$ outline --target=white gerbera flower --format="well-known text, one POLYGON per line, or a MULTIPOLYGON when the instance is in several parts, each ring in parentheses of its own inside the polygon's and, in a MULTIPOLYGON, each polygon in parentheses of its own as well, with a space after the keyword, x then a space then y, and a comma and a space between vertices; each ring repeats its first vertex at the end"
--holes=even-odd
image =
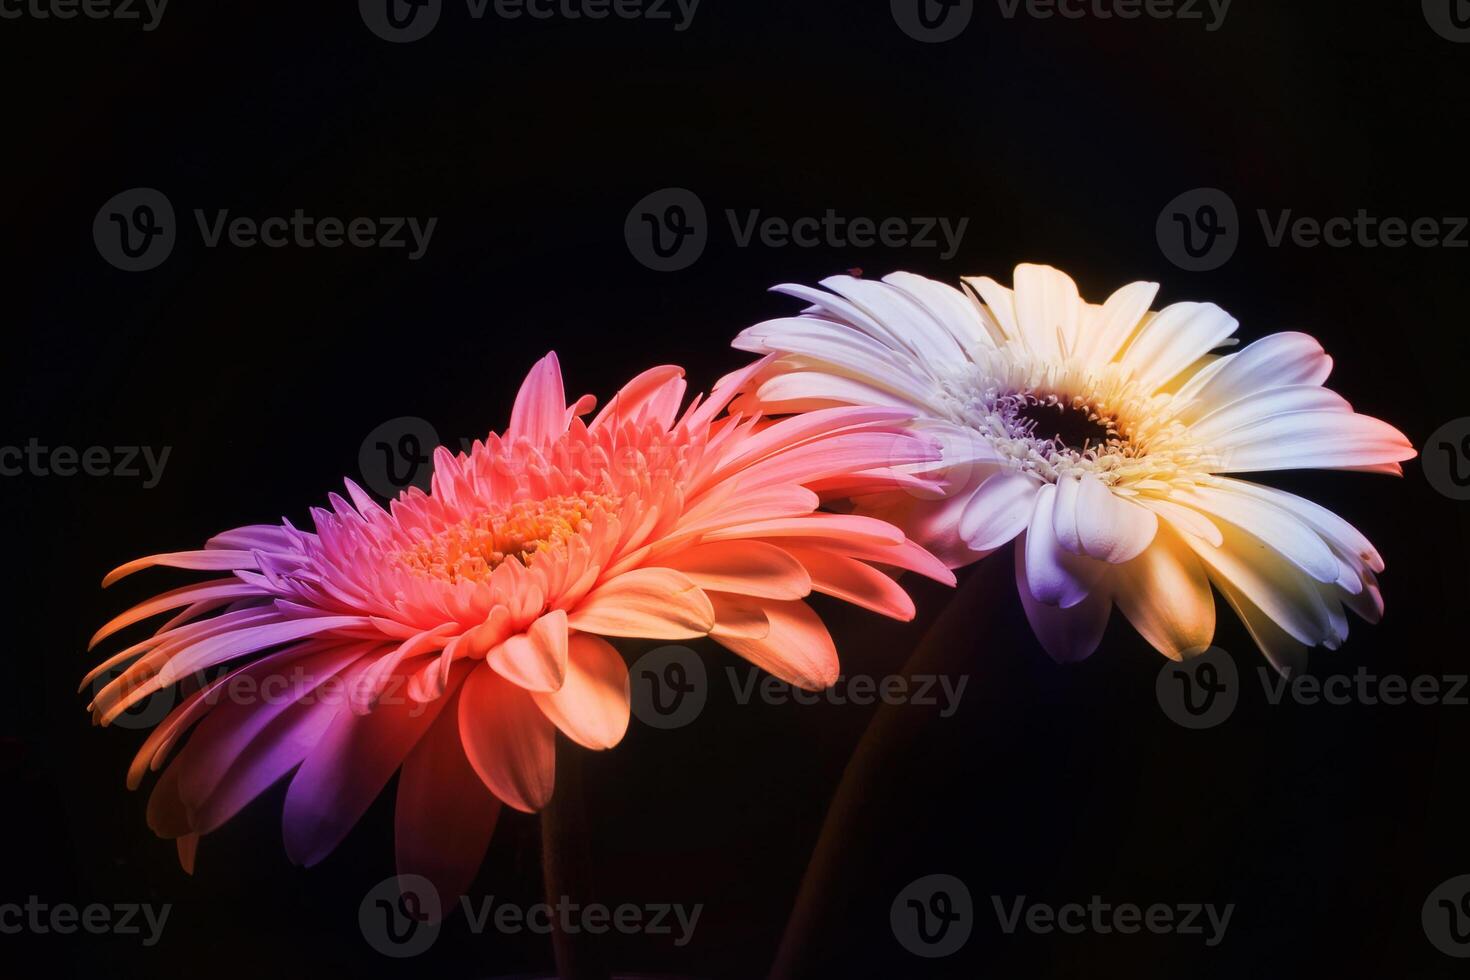
POLYGON ((800 316, 767 321, 740 333, 735 348, 771 355, 732 410, 784 414, 838 405, 899 406, 918 413, 912 425, 938 439, 944 459, 923 473, 943 488, 936 494, 899 490, 853 498, 858 510, 892 520, 953 567, 968 565, 1014 539, 1017 582, 1026 613, 1042 645, 1058 660, 1080 660, 1097 648, 1114 602, 1148 642, 1174 660, 1205 650, 1216 626, 1212 582, 1278 669, 1299 669, 1308 647, 1336 648, 1348 634, 1344 606, 1375 623, 1384 608, 1377 581, 1383 560, 1363 534, 1328 510, 1299 496, 1220 474, 1306 468, 1354 469, 1397 474, 1415 451, 1397 428, 1355 412, 1344 399, 1322 386, 1333 363, 1314 339, 1302 333, 1275 333, 1224 357, 1209 352, 1232 341, 1238 322, 1212 303, 1178 303, 1151 313, 1157 283, 1132 282, 1098 305, 1083 302, 1069 276, 1047 266, 1020 265, 1012 291, 985 277, 963 280, 974 296, 917 275, 896 273, 879 282, 839 275, 822 283, 830 292, 791 284, 775 288, 811 304, 800 316))

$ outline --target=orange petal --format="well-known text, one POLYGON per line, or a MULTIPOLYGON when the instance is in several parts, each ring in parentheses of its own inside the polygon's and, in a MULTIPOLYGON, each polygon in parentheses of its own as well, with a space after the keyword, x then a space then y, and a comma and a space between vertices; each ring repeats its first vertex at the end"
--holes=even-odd
POLYGON ((533 701, 531 695, 500 676, 487 665, 474 670, 463 686, 458 708, 460 736, 467 759, 486 786, 505 803, 524 812, 535 812, 548 802, 554 789, 555 761, 555 728, 533 701))
POLYGON ((594 589, 569 616, 568 623, 574 630, 604 635, 656 639, 690 639, 707 634, 715 623, 714 610, 705 594, 687 575, 669 568, 640 568, 620 575, 594 589))
POLYGON ((821 690, 835 683, 839 673, 838 657, 832 640, 821 620, 803 601, 765 602, 762 607, 770 626, 768 636, 758 640, 712 631, 710 635, 727 648, 783 680, 807 690, 821 690))
POLYGON ((781 600, 799 599, 810 593, 812 582, 802 563, 777 546, 763 542, 745 540, 701 544, 660 560, 663 565, 684 572, 699 588, 781 600))
POLYGON ((887 616, 906 622, 914 618, 916 611, 913 601, 904 589, 890 576, 860 561, 817 549, 792 548, 790 553, 807 568, 816 591, 842 599, 887 616))
POLYGON ((618 744, 627 730, 630 712, 630 687, 628 670, 619 652, 603 638, 579 632, 571 637, 570 655, 565 682, 556 692, 533 694, 533 698, 542 711, 560 730, 577 743, 591 749, 606 749, 618 744))
POLYGON ((715 610, 716 624, 710 634, 717 637, 737 637, 753 640, 763 640, 770 634, 771 626, 764 607, 767 601, 750 597, 725 593, 711 592, 709 597, 715 610))
POLYGON ((519 686, 530 691, 554 691, 561 686, 566 674, 568 658, 568 635, 567 616, 564 610, 555 610, 536 620, 526 633, 511 636, 487 653, 487 661, 493 669, 519 686))

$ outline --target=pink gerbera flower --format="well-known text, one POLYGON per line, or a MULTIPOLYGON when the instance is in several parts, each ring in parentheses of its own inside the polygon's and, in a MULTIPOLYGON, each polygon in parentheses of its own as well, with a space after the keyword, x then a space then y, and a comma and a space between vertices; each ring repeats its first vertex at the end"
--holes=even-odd
POLYGON ((902 429, 911 413, 885 408, 841 408, 776 422, 718 415, 744 381, 744 371, 677 416, 685 391, 681 368, 660 366, 633 379, 589 425, 590 395, 567 406, 557 359, 550 354, 534 367, 517 397, 509 428, 457 456, 440 447, 429 494, 410 488, 385 510, 354 484, 312 515, 315 531, 264 524, 224 532, 198 550, 144 557, 114 570, 103 585, 155 564, 224 574, 173 590, 122 613, 97 632, 93 644, 156 614, 178 611, 149 637, 110 658, 87 678, 131 662, 90 705, 104 726, 144 698, 209 668, 232 663, 233 671, 200 687, 152 732, 127 774, 133 788, 194 730, 156 784, 147 810, 151 828, 175 839, 188 869, 198 841, 272 784, 294 771, 283 808, 284 843, 291 860, 308 866, 329 855, 399 768, 395 838, 399 871, 427 876, 445 896, 461 894, 478 867, 502 805, 534 812, 553 794, 555 731, 593 750, 618 744, 630 720, 628 670, 606 636, 678 640, 707 636, 790 683, 817 690, 837 679, 838 659, 830 635, 802 597, 820 591, 902 620, 915 613, 907 593, 875 565, 911 570, 951 584, 946 567, 889 524, 869 517, 818 512, 821 494, 873 493, 912 480, 887 467, 934 460, 933 452, 902 429))

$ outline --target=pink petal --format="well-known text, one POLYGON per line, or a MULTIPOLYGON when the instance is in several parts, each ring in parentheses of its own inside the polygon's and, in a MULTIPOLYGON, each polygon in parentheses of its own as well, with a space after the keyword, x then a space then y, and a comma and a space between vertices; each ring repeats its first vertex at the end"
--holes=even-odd
POLYGON ((557 354, 551 352, 533 366, 522 386, 515 401, 509 426, 506 431, 506 439, 510 441, 526 438, 536 445, 544 444, 566 431, 567 406, 557 354))
POLYGON ((406 758, 398 782, 395 810, 395 849, 398 874, 419 874, 434 884, 444 908, 450 907, 472 882, 484 856, 503 804, 489 792, 467 760, 460 739, 458 703, 453 703, 444 710, 406 758))

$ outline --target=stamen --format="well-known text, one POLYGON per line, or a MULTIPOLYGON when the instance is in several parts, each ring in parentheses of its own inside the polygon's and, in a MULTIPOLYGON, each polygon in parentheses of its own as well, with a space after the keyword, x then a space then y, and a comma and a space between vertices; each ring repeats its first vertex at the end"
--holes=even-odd
POLYGON ((524 500, 486 511, 451 526, 393 555, 393 561, 415 573, 454 584, 463 581, 483 581, 504 561, 513 558, 529 566, 539 553, 563 546, 566 540, 589 529, 594 516, 615 512, 622 501, 615 495, 585 491, 575 495, 556 495, 538 500, 524 500))

